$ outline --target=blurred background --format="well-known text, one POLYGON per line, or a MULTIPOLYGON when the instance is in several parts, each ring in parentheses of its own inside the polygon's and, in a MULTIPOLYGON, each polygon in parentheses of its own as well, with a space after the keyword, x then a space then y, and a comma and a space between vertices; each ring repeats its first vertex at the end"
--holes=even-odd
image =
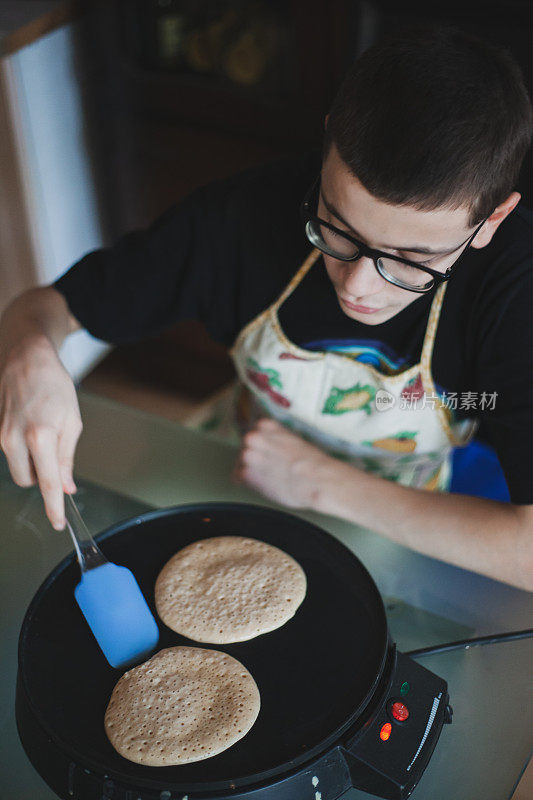
MULTIPOLYGON (((531 94, 533 86, 533 62, 529 0, 449 0, 445 3, 387 0, 94 0, 90 2, 53 2, 49 0, 0 0, 0 311, 15 294, 32 285, 51 282, 89 250, 112 242, 126 231, 148 224, 161 212, 199 185, 267 160, 321 146, 324 116, 348 65, 385 32, 415 21, 445 21, 510 48, 522 68, 531 94)), ((81 332, 70 338, 62 354, 69 371, 85 388, 185 423, 196 422, 233 377, 232 366, 224 349, 211 341, 199 324, 187 322, 152 340, 110 349, 81 332)), ((533 158, 528 156, 519 187, 525 204, 533 208, 533 158)))

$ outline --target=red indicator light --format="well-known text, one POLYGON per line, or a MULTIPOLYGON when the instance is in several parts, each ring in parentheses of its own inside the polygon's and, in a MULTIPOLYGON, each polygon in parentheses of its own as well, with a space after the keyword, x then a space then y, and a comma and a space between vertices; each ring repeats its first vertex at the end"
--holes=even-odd
POLYGON ((403 703, 399 702, 395 702, 392 706, 391 710, 393 717, 397 720, 401 722, 405 721, 409 716, 409 712, 407 707, 403 703))
POLYGON ((391 723, 385 723, 382 727, 380 731, 380 739, 383 741, 387 741, 391 735, 392 727, 391 723))

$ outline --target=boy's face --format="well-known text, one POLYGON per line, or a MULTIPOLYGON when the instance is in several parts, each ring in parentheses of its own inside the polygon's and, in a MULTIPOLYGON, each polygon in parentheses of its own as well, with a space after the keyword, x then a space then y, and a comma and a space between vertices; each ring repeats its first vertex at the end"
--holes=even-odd
MULTIPOLYGON (((428 266, 443 273, 462 253, 466 245, 460 246, 476 229, 468 226, 469 209, 420 211, 408 206, 392 205, 377 199, 366 190, 341 159, 336 148, 333 144, 322 166, 320 193, 317 215, 336 227, 352 235, 369 246, 428 266), (438 254, 415 253, 410 247, 436 250, 438 254)), ((323 254, 326 269, 336 292, 341 308, 348 317, 369 325, 377 325, 391 318, 418 298, 420 294, 403 289, 388 282, 378 273, 371 259, 364 257, 352 262, 345 262, 323 254)), ((518 202, 521 196, 514 192, 506 203, 513 206, 498 216, 497 209, 477 234, 471 245, 478 248, 486 245, 502 220, 518 202)))

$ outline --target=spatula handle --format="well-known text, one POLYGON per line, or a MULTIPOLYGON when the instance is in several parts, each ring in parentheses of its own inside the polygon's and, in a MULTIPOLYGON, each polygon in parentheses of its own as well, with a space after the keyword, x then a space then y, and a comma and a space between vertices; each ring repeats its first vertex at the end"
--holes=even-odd
POLYGON ((87 528, 81 516, 72 496, 66 494, 65 511, 67 526, 73 541, 80 567, 82 573, 109 562, 107 560, 100 550, 87 528))

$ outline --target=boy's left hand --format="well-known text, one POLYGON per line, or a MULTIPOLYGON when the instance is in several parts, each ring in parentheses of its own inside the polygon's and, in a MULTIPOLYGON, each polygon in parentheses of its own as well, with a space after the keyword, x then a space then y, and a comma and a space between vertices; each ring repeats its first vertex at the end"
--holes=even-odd
POLYGON ((243 437, 243 446, 236 466, 233 473, 233 477, 248 484, 272 500, 291 508, 311 508, 315 505, 319 489, 324 489, 319 475, 330 461, 335 461, 321 450, 285 428, 273 419, 266 418, 261 420, 243 437))

